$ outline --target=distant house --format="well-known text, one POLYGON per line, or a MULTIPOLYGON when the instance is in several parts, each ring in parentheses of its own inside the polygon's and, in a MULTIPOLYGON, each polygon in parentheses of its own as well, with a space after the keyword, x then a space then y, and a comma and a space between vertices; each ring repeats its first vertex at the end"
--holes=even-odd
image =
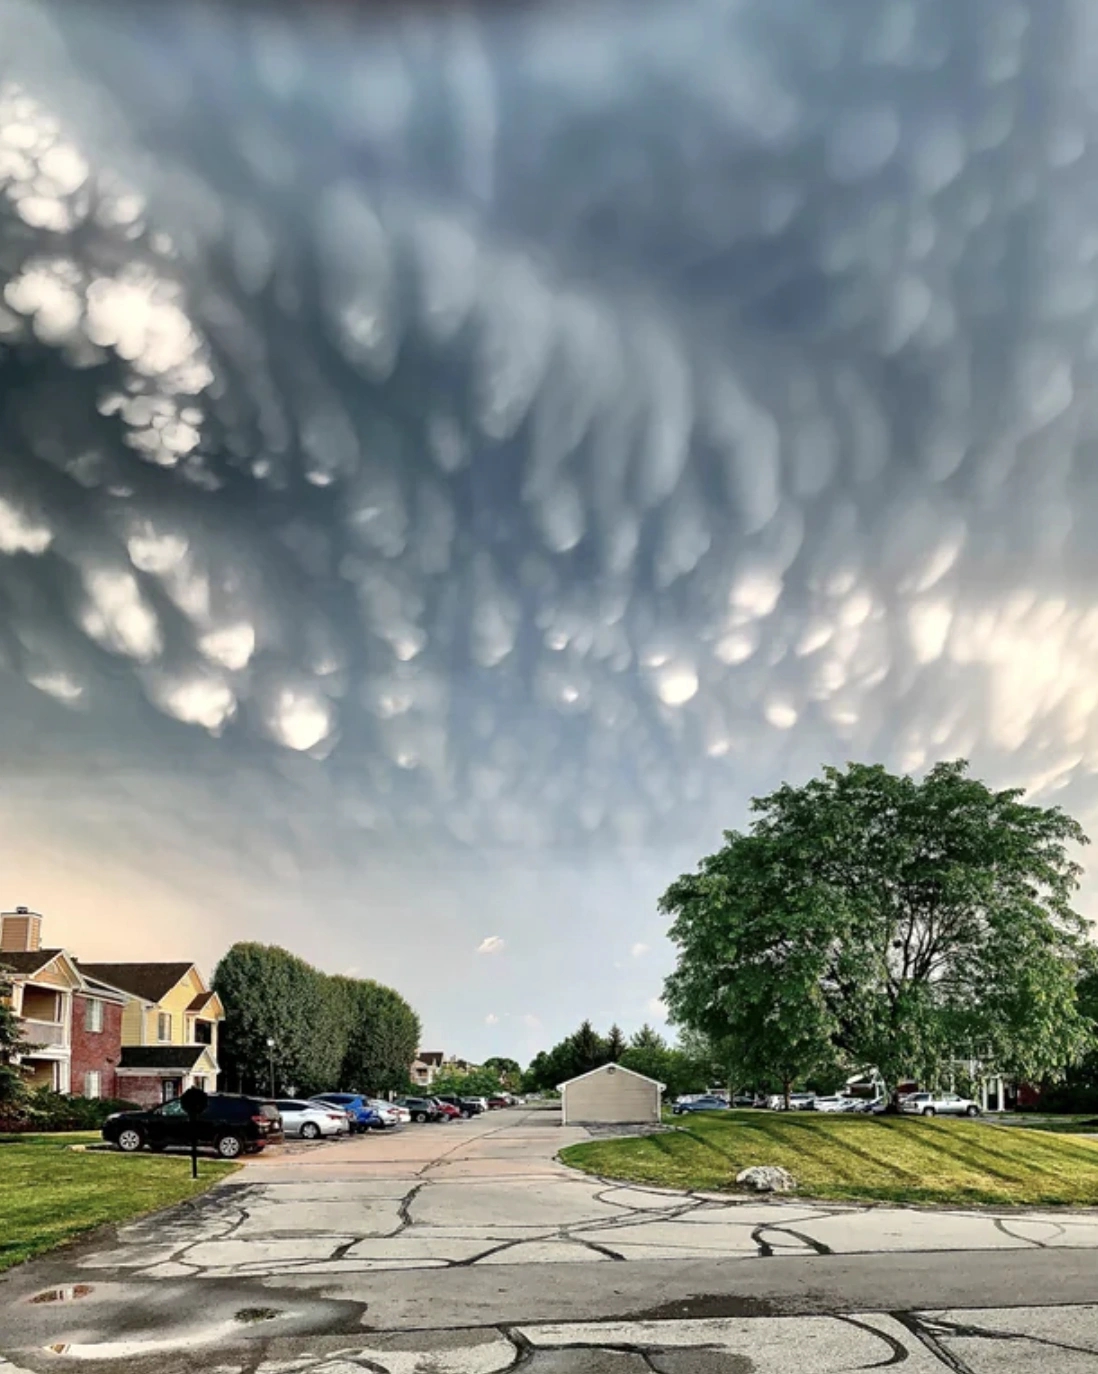
POLYGON ((225 1014, 218 995, 209 989, 192 963, 81 963, 77 966, 84 979, 119 990, 127 999, 121 1022, 121 1053, 116 1075, 118 1095, 146 1106, 173 1099, 192 1086, 215 1092, 219 1083, 218 1027, 225 1014))
POLYGON ((618 1064, 609 1063, 558 1085, 562 1100, 562 1125, 623 1124, 655 1124, 661 1121, 663 1084, 618 1064))
POLYGON ((65 949, 41 947, 41 916, 21 907, 14 912, 0 914, 0 965, 6 969, 12 986, 10 1005, 22 1024, 22 1037, 29 1048, 17 1059, 31 1087, 98 1098, 117 1096, 115 1077, 121 1055, 121 1021, 128 998, 122 992, 83 975, 74 958, 65 949))
POLYGON ((410 1069, 410 1077, 415 1085, 421 1087, 430 1087, 441 1072, 444 1061, 444 1053, 440 1051, 420 1051, 410 1069))

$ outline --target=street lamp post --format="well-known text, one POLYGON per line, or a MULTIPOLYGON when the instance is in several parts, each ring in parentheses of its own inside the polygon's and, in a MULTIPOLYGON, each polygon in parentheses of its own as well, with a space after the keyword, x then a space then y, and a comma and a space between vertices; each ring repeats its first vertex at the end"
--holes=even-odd
POLYGON ((276 1042, 273 1037, 267 1037, 267 1044, 269 1055, 270 1083, 270 1094, 273 1099, 275 1095, 274 1047, 276 1042))

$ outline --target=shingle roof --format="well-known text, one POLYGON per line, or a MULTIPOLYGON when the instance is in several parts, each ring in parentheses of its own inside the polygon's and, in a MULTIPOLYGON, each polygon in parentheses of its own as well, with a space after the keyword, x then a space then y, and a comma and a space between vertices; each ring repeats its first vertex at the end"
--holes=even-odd
POLYGON ((80 962, 78 967, 89 976, 116 987, 148 1002, 157 1002, 179 982, 194 965, 190 963, 146 963, 88 964, 80 962))
POLYGON ((418 1057, 421 1062, 430 1065, 441 1065, 443 1061, 444 1053, 440 1051, 421 1051, 418 1057))
POLYGON ((123 1069, 176 1070, 187 1070, 192 1069, 207 1047, 200 1046, 123 1046, 118 1067, 123 1069))
POLYGON ((0 953, 0 968, 6 968, 15 973, 29 976, 41 969, 64 951, 58 948, 0 953))
POLYGON ((211 990, 197 995, 185 1009, 186 1013, 194 1014, 201 1010, 215 995, 211 990))

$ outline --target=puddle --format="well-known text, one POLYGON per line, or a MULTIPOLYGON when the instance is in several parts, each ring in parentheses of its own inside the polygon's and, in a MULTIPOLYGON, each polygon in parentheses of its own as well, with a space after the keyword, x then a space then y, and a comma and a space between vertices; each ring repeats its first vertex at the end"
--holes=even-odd
POLYGON ((45 1290, 28 1300, 33 1304, 60 1303, 75 1301, 86 1297, 94 1291, 94 1284, 77 1284, 71 1286, 61 1287, 45 1290))
POLYGON ((235 1321, 245 1324, 252 1324, 272 1320, 280 1316, 280 1310, 266 1307, 250 1307, 238 1310, 234 1315, 235 1321))

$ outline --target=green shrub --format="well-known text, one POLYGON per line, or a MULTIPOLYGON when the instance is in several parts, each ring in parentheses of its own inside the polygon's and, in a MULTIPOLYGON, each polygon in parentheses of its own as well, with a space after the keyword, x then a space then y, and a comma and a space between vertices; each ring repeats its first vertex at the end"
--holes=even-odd
POLYGON ((10 1130, 44 1132, 100 1129, 107 1117, 116 1112, 139 1109, 138 1104, 119 1099, 93 1099, 58 1093, 44 1088, 29 1093, 13 1119, 4 1121, 4 1128, 10 1130))

